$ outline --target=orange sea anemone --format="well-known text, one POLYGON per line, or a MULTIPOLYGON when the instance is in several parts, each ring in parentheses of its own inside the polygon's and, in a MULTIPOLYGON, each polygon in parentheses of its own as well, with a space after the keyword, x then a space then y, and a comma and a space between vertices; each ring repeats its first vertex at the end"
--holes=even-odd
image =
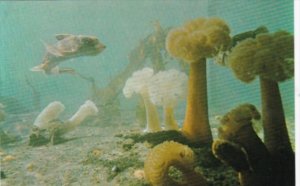
POLYGON ((193 142, 200 143, 212 143, 212 136, 209 124, 208 116, 207 93, 206 70, 206 59, 215 56, 218 52, 226 49, 230 43, 229 28, 225 22, 218 18, 198 18, 188 22, 181 27, 171 30, 168 35, 166 41, 166 48, 171 56, 181 59, 190 65, 190 70, 188 86, 187 106, 185 119, 182 130, 186 137, 193 142))

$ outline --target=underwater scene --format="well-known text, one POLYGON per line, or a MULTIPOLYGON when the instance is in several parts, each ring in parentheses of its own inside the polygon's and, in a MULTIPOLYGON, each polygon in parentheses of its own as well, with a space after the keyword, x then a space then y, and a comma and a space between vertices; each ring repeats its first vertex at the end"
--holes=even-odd
POLYGON ((1 186, 181 186, 295 186, 295 161, 294 46, 294 2, 290 0, 283 1, 269 0, 126 0, 101 0, 97 1, 0 1, 0 156, 1 186))

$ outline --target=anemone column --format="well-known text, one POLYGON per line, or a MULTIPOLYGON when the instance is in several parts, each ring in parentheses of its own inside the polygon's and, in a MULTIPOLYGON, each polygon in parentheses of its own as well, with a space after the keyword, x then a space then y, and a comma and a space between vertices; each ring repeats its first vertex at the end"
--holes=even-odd
POLYGON ((272 160, 274 161, 275 167, 276 180, 280 185, 284 185, 289 186, 295 185, 295 156, 290 142, 286 125, 284 112, 278 83, 274 81, 261 78, 260 79, 261 94, 262 104, 262 116, 264 132, 264 138, 265 144, 269 151, 272 156, 272 160))
MULTIPOLYGON (((274 175, 274 171, 270 159, 270 155, 267 149, 264 144, 261 140, 257 135, 254 130, 250 121, 249 123, 239 129, 236 133, 235 139, 233 141, 237 144, 244 148, 243 150, 247 153, 246 159, 250 165, 249 170, 245 171, 241 171, 240 179, 241 185, 245 186, 249 185, 249 186, 253 185, 258 186, 276 185, 276 179, 274 175)), ((233 153, 232 157, 236 156, 233 153)))
POLYGON ((275 154, 279 146, 280 147, 290 150, 292 149, 288 134, 288 133, 285 121, 285 117, 279 88, 278 83, 271 80, 263 79, 265 78, 260 78, 261 97, 262 103, 262 114, 264 133, 264 140, 267 147, 271 154, 275 154))
POLYGON ((207 93, 206 70, 206 60, 207 59, 203 58, 198 61, 190 64, 190 72, 189 76, 188 87, 187 106, 185 119, 182 130, 187 137, 189 139, 194 142, 199 142, 208 144, 212 142, 212 135, 210 129, 208 115, 207 93))
POLYGON ((159 118, 159 116, 155 105, 150 101, 149 96, 148 94, 144 94, 146 95, 142 95, 144 101, 146 112, 147 124, 147 128, 146 126, 145 132, 156 132, 161 130, 159 118))
POLYGON ((182 60, 190 65, 190 71, 188 87, 187 107, 185 119, 182 131, 191 142, 199 144, 201 143, 206 144, 210 144, 212 141, 212 135, 210 129, 208 117, 207 92, 206 73, 206 58, 210 58, 216 56, 219 52, 225 50, 230 43, 230 37, 229 35, 230 31, 228 25, 222 20, 218 18, 197 18, 186 23, 181 27, 173 29, 169 32, 166 41, 166 49, 172 56, 182 60))
POLYGON ((165 106, 164 109, 164 119, 165 129, 168 130, 179 130, 179 129, 178 125, 174 116, 174 108, 171 106, 165 106))
POLYGON ((252 119, 260 119, 260 115, 254 105, 248 104, 243 104, 227 113, 221 120, 221 124, 218 130, 219 132, 218 137, 219 135, 220 140, 214 141, 212 148, 214 155, 221 160, 231 166, 237 171, 239 172, 239 179, 242 186, 265 186, 270 185, 275 186, 277 183, 274 178, 276 178, 273 173, 273 169, 270 158, 270 154, 264 144, 253 129, 252 119))
POLYGON ((233 48, 229 58, 229 63, 235 74, 239 79, 247 83, 251 82, 258 76, 260 80, 263 124, 265 144, 270 153, 272 162, 274 164, 275 174, 274 179, 278 179, 274 182, 287 186, 294 185, 295 163, 294 153, 290 143, 285 120, 284 112, 278 83, 294 77, 294 39, 292 35, 284 31, 277 31, 279 32, 272 33, 258 34, 255 38, 242 41, 233 48))

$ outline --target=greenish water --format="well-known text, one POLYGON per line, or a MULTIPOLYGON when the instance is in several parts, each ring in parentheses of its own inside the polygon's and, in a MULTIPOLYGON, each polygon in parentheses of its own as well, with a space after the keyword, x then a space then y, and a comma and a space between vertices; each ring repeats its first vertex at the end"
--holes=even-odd
MULTIPOLYGON (((166 70, 175 69, 188 73, 188 68, 182 68, 180 61, 170 57, 165 51, 163 39, 158 36, 158 22, 166 34, 169 28, 181 26, 187 21, 200 17, 220 17, 230 26, 231 36, 265 26, 272 32, 284 30, 294 34, 294 0, 101 0, 95 1, 84 0, 80 1, 0 1, 0 101, 5 107, 0 106, 0 152, 1 176, 0 185, 147 185, 146 180, 139 173, 143 172, 144 159, 151 148, 148 143, 135 143, 127 136, 136 135, 137 138, 154 134, 154 140, 169 139, 168 134, 161 138, 156 137, 161 133, 141 133, 146 126, 144 105, 140 103, 141 99, 137 96, 127 100, 121 91, 125 81, 133 73, 132 69, 139 70, 145 67, 156 67, 153 62, 160 56, 166 70), (97 37, 106 47, 99 55, 79 57, 62 62, 58 67, 70 67, 82 76, 69 74, 51 75, 30 71, 31 68, 42 63, 46 51, 44 43, 52 45, 57 42, 55 34, 89 35, 97 37), (65 109, 60 118, 45 122, 52 126, 42 130, 43 119, 36 119, 40 112, 50 103, 58 100, 64 104, 65 109), (97 109, 91 102, 87 101, 90 111, 94 114, 99 110, 98 115, 81 122, 82 114, 74 114, 87 99, 96 102, 97 109), (137 61, 149 54, 138 65, 132 61, 137 61), (126 69, 131 72, 126 75, 120 76, 126 69), (72 132, 76 124, 84 123, 72 132), (33 122, 40 124, 39 128, 34 128, 33 122), (81 163, 89 161, 93 162, 87 165, 81 163), (27 145, 38 146, 32 148, 27 145), (163 49, 158 51, 159 46, 163 49)), ((260 87, 258 79, 246 84, 237 79, 229 68, 219 65, 212 59, 207 59, 208 104, 210 124, 214 138, 217 134, 217 128, 221 122, 217 119, 241 103, 252 103, 261 111, 260 87)), ((279 84, 288 129, 293 148, 295 147, 295 127, 294 78, 279 84)), ((214 164, 210 173, 201 162, 197 167, 212 182, 217 185, 216 180, 229 185, 238 181, 231 169, 215 169, 214 164)), ((182 100, 175 109, 175 118, 181 127, 185 117, 186 101, 182 100)), ((206 158, 212 158, 210 149, 205 149, 205 153, 198 151, 197 158, 208 164, 206 158)), ((260 120, 254 125, 260 137, 264 136, 260 120)), ((158 107, 159 117, 163 122, 163 108, 158 107)), ((56 101, 57 111, 64 108, 56 101)))
MULTIPOLYGON (((180 26, 187 20, 203 16, 218 16, 226 21, 230 27, 232 35, 256 28, 261 25, 267 26, 271 32, 282 29, 293 33, 293 0, 283 1, 268 0, 264 1, 232 0, 227 1, 217 0, 164 1, 160 0, 122 0, 116 1, 102 0, 98 1, 51 1, 0 2, 0 95, 3 103, 9 97, 17 100, 19 104, 11 110, 23 112, 35 110, 32 91, 26 83, 26 77, 41 95, 41 108, 45 107, 49 102, 56 100, 62 101, 72 112, 90 96, 90 84, 80 78, 70 75, 48 76, 41 73, 30 72, 30 68, 41 63, 45 52, 42 41, 51 44, 55 43, 54 34, 67 33, 97 36, 107 47, 101 54, 91 57, 81 57, 63 63, 63 66, 71 67, 82 74, 94 77, 98 87, 105 87, 109 81, 119 73, 129 63, 128 58, 129 53, 148 35, 153 32, 153 22, 158 20, 163 28, 180 26)), ((215 116, 223 113, 240 103, 249 102, 260 108, 260 101, 259 86, 257 80, 249 84, 245 84, 236 79, 229 69, 217 65, 212 61, 208 62, 208 88, 210 116, 215 116)), ((280 84, 284 106, 287 118, 292 122, 294 121, 294 83, 293 79, 280 84)), ((135 109, 136 100, 126 100, 121 93, 120 96, 122 110, 135 109)), ((176 111, 182 116, 185 108, 183 103, 176 111)), ((166 67, 171 68, 172 64, 166 67)))

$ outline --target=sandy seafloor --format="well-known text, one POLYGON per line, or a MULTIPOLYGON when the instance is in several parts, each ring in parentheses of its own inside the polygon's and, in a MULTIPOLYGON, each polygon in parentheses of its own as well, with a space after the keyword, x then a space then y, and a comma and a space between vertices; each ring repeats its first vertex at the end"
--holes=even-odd
MULTIPOLYGON (((102 164, 84 163, 92 156, 103 159, 103 161, 109 161, 115 158, 128 156, 129 152, 125 152, 120 145, 121 139, 114 136, 121 131, 125 131, 129 127, 121 123, 112 125, 105 127, 102 124, 90 126, 87 122, 80 126, 75 130, 65 135, 64 137, 72 140, 56 145, 47 145, 36 147, 32 147, 28 145, 28 135, 33 122, 29 114, 22 119, 11 125, 19 137, 19 141, 1 147, 0 153, 1 157, 1 171, 5 173, 5 178, 1 180, 1 186, 24 185, 75 185, 119 185, 117 175, 113 179, 107 180, 109 176, 107 172, 114 171, 100 165, 102 164)), ((133 168, 123 172, 123 177, 133 178, 133 168)), ((143 153, 147 152, 147 148, 141 146, 143 153)), ((140 159, 146 158, 144 153, 140 159)))
MULTIPOLYGON (((46 186, 51 185, 77 186, 82 185, 86 186, 99 185, 103 186, 110 185, 115 186, 122 185, 126 186, 143 185, 149 185, 145 179, 143 172, 143 163, 151 146, 146 142, 133 144, 133 140, 125 139, 120 136, 132 133, 137 133, 142 132, 143 127, 133 123, 129 123, 125 120, 111 122, 106 124, 102 123, 84 123, 73 131, 63 136, 70 141, 55 145, 45 145, 38 147, 32 147, 28 145, 28 137, 33 120, 37 113, 23 115, 13 115, 6 117, 10 120, 8 133, 18 137, 17 142, 8 144, 0 148, 1 168, 4 178, 1 179, 0 186, 46 186), (129 145, 133 147, 129 149, 123 148, 129 145)), ((224 183, 212 185, 230 185, 234 186, 230 181, 227 183, 222 174, 218 179, 224 179, 224 183)), ((224 171, 224 167, 216 169, 214 175, 224 171)), ((234 170, 229 170, 229 173, 236 177, 234 170)), ((213 127, 213 132, 217 129, 213 127)), ((292 132, 292 142, 294 135, 292 132)), ((3 128, 8 130, 7 126, 3 128)))

